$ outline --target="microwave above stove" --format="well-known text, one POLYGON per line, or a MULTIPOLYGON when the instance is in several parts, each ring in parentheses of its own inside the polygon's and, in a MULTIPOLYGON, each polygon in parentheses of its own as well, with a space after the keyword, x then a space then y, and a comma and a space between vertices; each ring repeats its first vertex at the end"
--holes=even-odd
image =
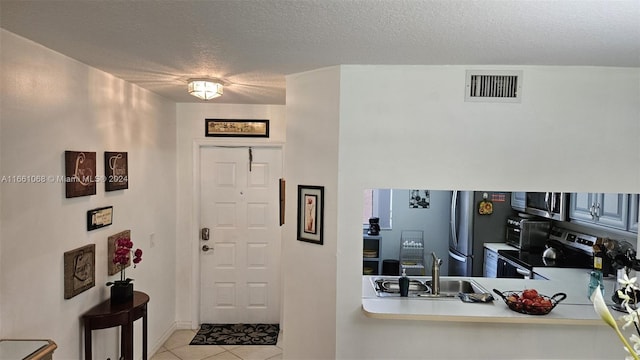
POLYGON ((566 221, 568 212, 567 208, 568 204, 568 193, 556 192, 526 192, 526 199, 524 213, 533 215, 557 221, 566 221))

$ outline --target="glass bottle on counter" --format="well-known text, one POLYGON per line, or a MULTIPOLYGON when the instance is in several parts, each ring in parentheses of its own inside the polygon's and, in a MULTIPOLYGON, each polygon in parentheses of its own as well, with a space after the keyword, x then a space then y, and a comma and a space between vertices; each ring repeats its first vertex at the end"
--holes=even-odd
POLYGON ((406 270, 403 268, 402 272, 402 276, 399 279, 399 284, 400 296, 403 297, 408 297, 409 283, 409 279, 406 274, 406 270))

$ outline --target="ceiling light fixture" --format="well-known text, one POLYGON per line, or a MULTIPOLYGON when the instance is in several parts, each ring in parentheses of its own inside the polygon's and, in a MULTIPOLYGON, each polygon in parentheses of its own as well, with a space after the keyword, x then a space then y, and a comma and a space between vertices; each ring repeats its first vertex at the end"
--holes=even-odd
POLYGON ((221 96, 223 93, 223 84, 217 81, 209 79, 188 79, 188 92, 192 95, 199 98, 205 100, 209 100, 221 96))

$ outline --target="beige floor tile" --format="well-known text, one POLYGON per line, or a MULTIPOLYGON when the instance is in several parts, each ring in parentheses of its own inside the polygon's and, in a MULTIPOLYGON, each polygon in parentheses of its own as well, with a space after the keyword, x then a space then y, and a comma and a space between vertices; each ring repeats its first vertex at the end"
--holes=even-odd
POLYGON ((231 350, 240 346, 241 345, 219 345, 222 347, 226 350, 231 350))
POLYGON ((282 346, 283 340, 283 334, 282 330, 280 330, 277 341, 276 346, 282 349, 284 347, 282 346))
POLYGON ((197 331, 189 330, 176 330, 164 344, 164 347, 170 350, 179 347, 183 346, 188 345, 195 335, 197 331))
POLYGON ((222 347, 215 345, 185 345, 180 347, 172 349, 171 352, 177 355, 180 359, 187 360, 199 360, 204 359, 213 355, 219 354, 225 351, 222 347))
POLYGON ((279 354, 278 354, 272 357, 268 358, 268 360, 282 360, 283 358, 283 354, 281 353, 279 354))
POLYGON ((224 352, 205 359, 203 360, 243 360, 229 351, 224 352))
POLYGON ((181 360, 181 359, 165 349, 164 351, 159 351, 155 354, 151 358, 150 360, 181 360))
POLYGON ((281 349, 275 346, 250 345, 252 346, 240 346, 229 351, 238 356, 244 360, 265 360, 282 353, 281 349))

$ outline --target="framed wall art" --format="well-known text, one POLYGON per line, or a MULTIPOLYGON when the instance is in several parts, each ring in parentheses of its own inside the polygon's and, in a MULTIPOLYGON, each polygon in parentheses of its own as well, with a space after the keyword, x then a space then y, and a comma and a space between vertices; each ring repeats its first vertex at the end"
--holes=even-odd
POLYGON ((65 151, 65 194, 66 198, 78 197, 92 195, 96 194, 96 152, 72 151, 65 151))
POLYGON ((281 178, 279 180, 279 218, 279 222, 280 226, 284 225, 285 221, 285 214, 286 192, 285 194, 286 187, 286 183, 285 179, 281 178))
POLYGON ((210 137, 262 137, 269 138, 269 120, 237 120, 215 119, 205 119, 205 136, 210 137))
POLYGON ((430 208, 430 190, 423 190, 411 189, 410 194, 409 207, 413 209, 426 209, 430 208))
POLYGON ((128 187, 128 159, 127 152, 104 152, 105 174, 105 191, 113 191, 127 189, 128 187))
POLYGON ((318 186, 298 185, 298 203, 297 226, 297 240, 323 245, 323 205, 324 187, 318 186))
POLYGON ((95 285, 95 244, 90 244, 64 253, 64 298, 69 299, 87 290, 95 285))
POLYGON ((87 231, 94 230, 103 227, 111 225, 113 220, 113 206, 108 206, 106 207, 98 208, 87 211, 87 231))
POLYGON ((107 257, 108 275, 116 275, 119 271, 128 267, 131 265, 131 257, 126 266, 119 265, 113 263, 116 247, 116 241, 122 238, 131 239, 131 230, 126 230, 108 237, 108 246, 107 257))

